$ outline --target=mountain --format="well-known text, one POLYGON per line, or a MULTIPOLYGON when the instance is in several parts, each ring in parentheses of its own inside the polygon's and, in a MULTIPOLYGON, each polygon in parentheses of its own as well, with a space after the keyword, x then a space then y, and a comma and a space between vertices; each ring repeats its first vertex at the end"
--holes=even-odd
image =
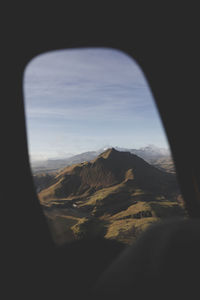
POLYGON ((97 151, 90 151, 75 155, 72 156, 67 158, 59 159, 50 159, 42 161, 35 161, 31 162, 31 166, 34 174, 41 172, 49 172, 56 171, 69 165, 85 162, 83 161, 89 161, 97 157, 100 152, 102 152, 102 149, 101 149, 97 151))
POLYGON ((175 168, 172 157, 168 156, 166 157, 164 157, 156 159, 152 162, 152 165, 161 170, 165 171, 169 173, 175 174, 176 173, 175 168))
MULTIPOLYGON (((31 162, 31 166, 34 174, 36 174, 42 172, 50 172, 57 171, 60 169, 70 165, 80 163, 94 159, 101 153, 103 152, 103 149, 100 149, 96 151, 89 151, 63 159, 49 159, 45 161, 37 161, 31 162)), ((138 149, 129 149, 125 148, 115 147, 115 149, 121 152, 129 152, 133 154, 135 154, 151 164, 154 164, 162 169, 164 168, 165 169, 166 164, 164 161, 162 164, 162 159, 165 159, 170 160, 170 164, 173 164, 172 158, 171 158, 169 150, 165 149, 159 148, 153 145, 149 145, 149 146, 138 149)))
POLYGON ((153 145, 151 145, 137 149, 133 149, 121 148, 117 147, 115 148, 119 151, 127 151, 133 154, 135 154, 147 161, 147 162, 152 163, 153 163, 159 159, 163 158, 170 157, 170 151, 167 149, 157 147, 153 145))
POLYGON ((184 216, 184 209, 177 203, 177 198, 180 194, 177 184, 175 175, 161 171, 148 163, 136 155, 129 152, 121 152, 112 148, 103 152, 96 158, 91 161, 68 166, 60 171, 51 179, 52 183, 42 190, 38 195, 47 217, 55 239, 59 243, 90 236, 102 235, 106 238, 116 239, 125 243, 130 243, 143 230, 152 223, 166 217, 177 215, 184 216))
POLYGON ((149 164, 137 156, 128 152, 120 152, 112 148, 104 152, 92 161, 73 165, 65 168, 56 176, 57 182, 54 186, 54 192, 61 197, 67 197, 73 194, 81 195, 83 192, 90 191, 90 189, 98 189, 102 187, 106 187, 118 184, 125 180, 132 180, 133 184, 138 188, 142 187, 144 189, 161 191, 159 192, 164 192, 166 182, 175 184, 174 177, 159 170, 149 164))
POLYGON ((33 178, 37 193, 38 193, 42 190, 53 184, 55 181, 55 177, 56 173, 51 172, 53 173, 49 173, 51 174, 43 172, 45 173, 41 173, 33 175, 33 178))

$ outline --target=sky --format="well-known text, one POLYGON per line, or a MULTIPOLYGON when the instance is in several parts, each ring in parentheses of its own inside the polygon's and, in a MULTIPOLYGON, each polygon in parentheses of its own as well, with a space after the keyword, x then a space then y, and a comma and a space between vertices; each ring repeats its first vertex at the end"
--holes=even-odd
POLYGON ((144 147, 150 144, 163 148, 169 148, 159 115, 150 89, 143 73, 138 65, 131 57, 116 49, 98 48, 82 48, 78 49, 61 50, 44 53, 31 60, 24 71, 24 94, 27 132, 29 153, 32 160, 38 160, 52 158, 61 158, 88 151, 94 151, 102 148, 111 147, 137 148, 144 147))

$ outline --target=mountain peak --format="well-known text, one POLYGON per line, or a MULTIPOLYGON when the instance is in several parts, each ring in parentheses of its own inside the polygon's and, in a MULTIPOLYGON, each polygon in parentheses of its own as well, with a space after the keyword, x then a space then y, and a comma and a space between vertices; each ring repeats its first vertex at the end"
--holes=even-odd
POLYGON ((114 148, 113 147, 108 149, 99 155, 101 156, 99 157, 103 157, 105 159, 109 158, 111 155, 114 156, 112 155, 120 152, 118 151, 114 148))

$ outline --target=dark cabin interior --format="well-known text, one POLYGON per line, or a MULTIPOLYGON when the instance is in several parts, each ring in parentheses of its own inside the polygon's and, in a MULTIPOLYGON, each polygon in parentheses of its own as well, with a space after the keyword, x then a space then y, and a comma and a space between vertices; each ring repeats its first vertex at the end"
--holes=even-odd
POLYGON ((3 207, 2 264, 5 294, 8 300, 12 293, 22 299, 81 299, 103 299, 145 299, 153 294, 155 299, 180 299, 184 296, 194 298, 198 290, 198 273, 200 265, 200 192, 199 119, 198 99, 199 91, 198 82, 199 50, 196 25, 188 24, 183 16, 177 21, 176 14, 167 18, 160 17, 152 22, 150 15, 145 14, 138 20, 137 12, 127 15, 125 24, 114 18, 105 19, 103 24, 95 14, 86 20, 79 10, 76 18, 69 8, 65 15, 61 14, 56 20, 47 13, 40 15, 35 14, 14 18, 10 15, 9 21, 5 22, 5 40, 2 44, 5 49, 2 72, 5 83, 2 87, 1 115, 3 140, 1 145, 3 168, 2 199, 3 207), (177 176, 188 214, 190 218, 186 221, 178 220, 153 227, 143 235, 137 244, 127 250, 117 243, 98 239, 78 242, 70 246, 55 247, 33 185, 28 155, 25 124, 23 93, 23 72, 28 62, 37 55, 52 50, 78 47, 109 47, 121 50, 133 57, 143 70, 153 94, 167 135, 175 163, 177 176))

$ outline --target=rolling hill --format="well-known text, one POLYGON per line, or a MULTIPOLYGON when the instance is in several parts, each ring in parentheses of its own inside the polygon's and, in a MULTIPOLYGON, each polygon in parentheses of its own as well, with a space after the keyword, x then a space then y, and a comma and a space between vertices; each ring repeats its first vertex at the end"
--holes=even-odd
POLYGON ((180 194, 177 184, 175 175, 165 172, 154 167, 138 156, 129 152, 123 152, 112 148, 105 151, 89 162, 85 162, 68 166, 49 178, 47 185, 38 194, 39 199, 44 208, 45 215, 47 216, 55 241, 60 244, 89 236, 95 236, 100 235, 106 238, 118 240, 128 244, 132 242, 143 230, 151 224, 164 218, 176 216, 185 216, 185 210, 178 204, 177 199, 180 194))

